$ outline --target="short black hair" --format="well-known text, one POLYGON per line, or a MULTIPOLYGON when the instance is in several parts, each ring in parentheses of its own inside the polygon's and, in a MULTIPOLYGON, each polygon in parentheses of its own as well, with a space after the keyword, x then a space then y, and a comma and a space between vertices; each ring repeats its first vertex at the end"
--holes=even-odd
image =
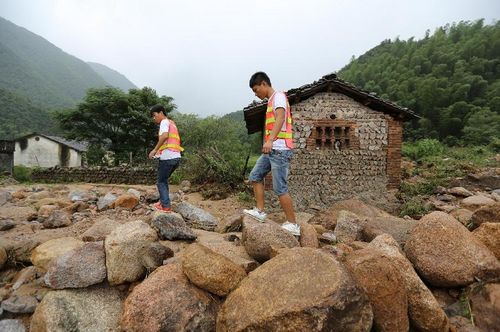
POLYGON ((150 114, 152 115, 154 113, 164 113, 162 114, 166 115, 166 111, 164 106, 160 104, 159 104, 152 106, 150 109, 150 114))
POLYGON ((266 82, 269 86, 272 86, 271 83, 270 79, 266 73, 264 72, 257 72, 251 76, 249 83, 250 88, 252 88, 256 85, 260 85, 262 82, 266 82))

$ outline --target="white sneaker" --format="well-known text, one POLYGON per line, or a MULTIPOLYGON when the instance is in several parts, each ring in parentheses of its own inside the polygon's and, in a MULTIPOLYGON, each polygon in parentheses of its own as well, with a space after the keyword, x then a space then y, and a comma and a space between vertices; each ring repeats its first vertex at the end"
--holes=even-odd
POLYGON ((250 210, 248 209, 244 209, 243 212, 248 215, 255 218, 256 219, 261 222, 264 222, 267 216, 268 215, 264 212, 255 207, 254 208, 250 210))
POLYGON ((287 221, 281 225, 282 228, 289 232, 293 235, 298 236, 300 236, 300 227, 299 225, 295 223, 291 223, 287 221))

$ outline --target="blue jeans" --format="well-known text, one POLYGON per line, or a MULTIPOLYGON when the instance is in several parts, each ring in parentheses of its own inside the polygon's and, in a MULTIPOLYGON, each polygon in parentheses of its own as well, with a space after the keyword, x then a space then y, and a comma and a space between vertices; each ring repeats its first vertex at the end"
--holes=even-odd
POLYGON ((293 155, 293 150, 273 150, 268 154, 263 154, 260 156, 250 174, 249 179, 252 182, 262 182, 265 176, 271 171, 272 175, 273 190, 279 197, 289 192, 288 189, 287 181, 289 169, 289 164, 293 155))
POLYGON ((159 160, 158 169, 157 186, 159 193, 160 197, 160 201, 163 207, 167 207, 167 208, 171 207, 169 195, 169 189, 168 180, 171 175, 179 165, 180 161, 180 158, 174 158, 176 159, 163 160, 159 160))

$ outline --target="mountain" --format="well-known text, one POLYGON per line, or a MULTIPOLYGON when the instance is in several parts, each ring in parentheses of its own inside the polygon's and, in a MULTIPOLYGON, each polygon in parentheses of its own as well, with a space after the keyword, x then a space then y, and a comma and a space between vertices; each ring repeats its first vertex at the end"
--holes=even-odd
POLYGON ((438 28, 432 35, 428 31, 423 39, 393 40, 386 40, 351 62, 337 73, 339 77, 354 84, 359 87, 410 108, 423 118, 408 124, 405 133, 407 139, 437 138, 451 145, 460 144, 479 144, 500 143, 500 21, 486 26, 482 20, 473 22, 460 22, 438 28))
POLYGON ((97 63, 91 62, 87 62, 88 65, 107 82, 111 86, 119 88, 125 92, 126 92, 130 89, 136 89, 137 87, 129 80, 125 76, 118 72, 104 65, 97 63))
POLYGON ((81 101, 89 88, 97 88, 112 85, 122 88, 136 87, 122 75, 102 65, 92 66, 81 60, 65 52, 45 39, 0 17, 0 114, 2 121, 0 125, 0 139, 10 139, 34 131, 50 134, 58 134, 55 122, 50 115, 52 110, 70 108, 75 107, 77 103, 81 101))

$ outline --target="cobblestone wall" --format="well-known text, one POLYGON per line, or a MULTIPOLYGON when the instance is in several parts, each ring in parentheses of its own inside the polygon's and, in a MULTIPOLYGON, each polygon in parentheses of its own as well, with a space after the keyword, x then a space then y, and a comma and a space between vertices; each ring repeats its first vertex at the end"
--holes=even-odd
POLYGON ((114 168, 108 167, 85 167, 77 168, 73 167, 69 168, 63 167, 53 167, 51 168, 35 169, 32 174, 33 181, 52 182, 78 182, 101 183, 130 184, 149 184, 151 185, 156 183, 156 168, 150 167, 118 167, 114 168))
MULTIPOLYGON (((401 123, 381 112, 375 111, 340 93, 323 92, 292 106, 294 125, 294 137, 295 145, 294 156, 290 166, 289 187, 297 210, 303 210, 312 205, 326 207, 339 200, 348 198, 362 192, 375 192, 386 191, 390 185, 397 185, 396 175, 388 174, 389 129, 397 134, 392 136, 392 144, 400 145, 389 150, 394 161, 390 162, 391 169, 395 173, 400 161, 396 156, 400 151, 401 141, 396 139, 398 133, 401 134, 401 123), (339 145, 336 149, 334 143, 325 143, 325 131, 316 130, 317 126, 331 126, 332 130, 326 134, 336 138, 342 135, 333 132, 333 127, 339 127, 339 133, 348 133, 346 139, 350 142, 349 146, 339 145)), ((277 198, 268 193, 266 198, 271 199, 272 206, 277 207, 277 198)), ((266 188, 270 187, 268 180, 266 188)))

